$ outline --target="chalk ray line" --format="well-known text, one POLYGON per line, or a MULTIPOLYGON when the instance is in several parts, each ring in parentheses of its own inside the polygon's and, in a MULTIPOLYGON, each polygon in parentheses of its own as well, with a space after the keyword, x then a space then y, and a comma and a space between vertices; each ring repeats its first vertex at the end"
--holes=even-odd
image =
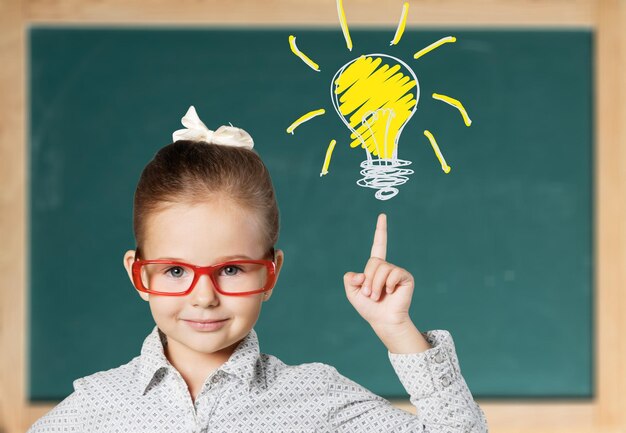
POLYGON ((325 159, 320 177, 324 175, 328 174, 328 169, 330 162, 332 154, 336 144, 336 140, 332 139, 328 147, 326 154, 325 159))
POLYGON ((313 118, 317 116, 325 114, 325 110, 323 109, 317 109, 319 110, 314 110, 309 112, 305 114, 300 117, 289 126, 286 131, 288 133, 294 134, 294 130, 300 125, 313 118))
POLYGON ((442 101, 458 109, 462 116, 464 121, 465 125, 469 127, 472 122, 467 113, 467 112, 461 102, 458 100, 442 94, 433 93, 432 96, 434 99, 442 101))
POLYGON ((337 0, 337 8, 341 27, 344 37, 346 41, 347 48, 352 52, 352 41, 350 35, 348 26, 344 11, 343 4, 342 0, 337 0))
POLYGON ((403 7, 400 19, 395 35, 393 39, 390 43, 390 45, 396 45, 399 43, 405 29, 406 22, 408 13, 409 3, 406 1, 403 5, 403 7))
POLYGON ((290 34, 289 39, 289 44, 292 52, 298 57, 306 64, 313 69, 318 72, 320 72, 319 65, 312 60, 306 55, 301 51, 298 48, 296 44, 296 37, 290 34))
POLYGON ((430 131, 426 130, 424 130, 424 135, 428 138, 435 153, 440 162, 442 169, 446 174, 450 172, 451 168, 452 167, 448 166, 438 146, 434 137, 430 131))
POLYGON ((449 36, 442 38, 419 51, 414 54, 414 59, 417 59, 431 51, 446 43, 449 43, 456 42, 456 38, 452 36, 449 36))

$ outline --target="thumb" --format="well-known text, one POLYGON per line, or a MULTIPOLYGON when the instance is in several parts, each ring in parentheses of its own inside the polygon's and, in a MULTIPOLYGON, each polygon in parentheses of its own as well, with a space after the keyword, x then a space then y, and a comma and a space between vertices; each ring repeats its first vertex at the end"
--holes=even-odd
POLYGON ((344 284, 347 294, 354 294, 360 290, 361 286, 365 280, 365 275, 362 273, 348 272, 344 274, 344 284))

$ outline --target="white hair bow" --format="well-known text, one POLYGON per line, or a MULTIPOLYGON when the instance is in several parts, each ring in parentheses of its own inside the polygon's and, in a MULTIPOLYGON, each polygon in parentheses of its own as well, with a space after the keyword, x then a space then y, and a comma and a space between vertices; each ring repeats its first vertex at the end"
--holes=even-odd
POLYGON ((217 130, 213 131, 209 130, 203 122, 199 118, 194 106, 190 106, 187 112, 180 122, 187 128, 178 130, 173 133, 173 142, 180 140, 205 141, 213 144, 240 147, 252 149, 253 145, 252 137, 243 129, 232 126, 220 126, 217 130))

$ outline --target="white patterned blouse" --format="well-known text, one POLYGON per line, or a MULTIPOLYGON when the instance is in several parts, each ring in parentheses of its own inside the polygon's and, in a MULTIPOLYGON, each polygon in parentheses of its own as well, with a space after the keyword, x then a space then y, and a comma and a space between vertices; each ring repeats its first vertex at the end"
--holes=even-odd
POLYGON ((391 363, 417 411, 415 415, 395 407, 388 401, 342 375, 334 367, 321 363, 287 365, 274 356, 260 353, 257 335, 254 328, 238 346, 228 361, 208 377, 194 403, 182 377, 164 355, 165 336, 156 325, 143 343, 141 354, 124 365, 77 379, 73 382, 74 392, 31 426, 27 433, 62 432, 152 433, 169 432, 207 433, 212 432, 238 433, 243 432, 382 432, 480 433, 487 432, 487 424, 483 412, 474 400, 462 376, 451 335, 443 329, 422 333, 433 347, 419 354, 388 354, 391 363))

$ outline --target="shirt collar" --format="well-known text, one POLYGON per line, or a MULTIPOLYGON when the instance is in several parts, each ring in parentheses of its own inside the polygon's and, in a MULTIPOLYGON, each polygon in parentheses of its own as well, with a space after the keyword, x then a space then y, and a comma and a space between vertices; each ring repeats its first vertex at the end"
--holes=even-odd
MULTIPOLYGON (((252 328, 247 336, 242 340, 228 360, 218 369, 241 380, 249 392, 256 379, 258 384, 264 386, 265 382, 258 373, 257 361, 259 360, 260 351, 257 334, 252 328)), ((165 374, 165 370, 173 367, 166 358, 164 348, 167 344, 167 337, 156 325, 152 331, 145 339, 141 351, 139 370, 139 381, 140 393, 144 394, 153 381, 159 381, 165 374)))
POLYGON ((167 344, 167 338, 156 325, 152 331, 145 339, 142 347, 139 366, 139 381, 140 390, 143 396, 153 379, 158 380, 163 376, 165 372, 171 365, 167 359, 164 352, 164 348, 167 344))
POLYGON ((257 334, 252 328, 245 338, 239 344, 227 362, 222 365, 219 369, 226 373, 239 378, 244 384, 249 391, 255 383, 260 386, 265 387, 265 380, 264 376, 260 370, 261 366, 259 362, 260 351, 257 334))

